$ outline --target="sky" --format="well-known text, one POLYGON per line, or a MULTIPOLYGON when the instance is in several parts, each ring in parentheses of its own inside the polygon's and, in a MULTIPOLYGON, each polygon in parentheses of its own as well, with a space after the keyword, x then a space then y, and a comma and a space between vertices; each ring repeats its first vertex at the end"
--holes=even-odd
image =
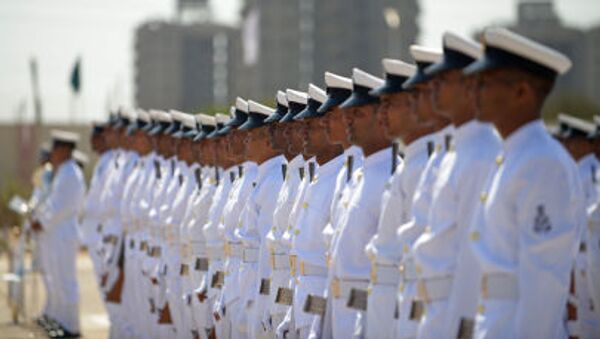
MULTIPOLYGON (((174 15, 174 0, 0 0, 0 109, 0 123, 18 120, 32 121, 33 113, 29 60, 33 57, 37 58, 39 73, 39 84, 43 108, 44 122, 85 122, 105 119, 107 108, 133 104, 133 39, 135 27, 148 19, 171 19, 174 15), (82 93, 77 97, 73 96, 69 87, 69 75, 77 57, 82 57, 82 93)), ((514 20, 516 0, 421 0, 421 13, 419 20, 421 27, 420 43, 432 46, 439 46, 442 33, 447 30, 466 35, 481 27, 493 23, 506 23, 514 20)), ((557 11, 566 24, 583 28, 600 25, 600 0, 555 0, 557 11)), ((239 0, 210 0, 215 21, 231 24, 235 24, 239 7, 239 0)))

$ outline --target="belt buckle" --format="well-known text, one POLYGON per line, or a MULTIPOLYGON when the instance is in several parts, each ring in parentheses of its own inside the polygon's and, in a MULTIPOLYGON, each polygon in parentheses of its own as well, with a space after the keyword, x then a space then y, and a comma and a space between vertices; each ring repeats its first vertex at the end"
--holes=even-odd
POLYGON ((290 272, 292 277, 295 277, 296 275, 296 270, 297 256, 295 255, 291 255, 289 256, 290 268, 290 272))
POLYGON ((224 252, 225 256, 229 257, 230 255, 231 257, 231 247, 229 243, 230 242, 225 242, 224 245, 224 252))
POLYGON ((372 262, 370 274, 371 281, 372 283, 376 283, 377 281, 377 266, 374 262, 373 264, 372 262))
POLYGON ((425 302, 427 302, 429 299, 426 285, 424 280, 423 279, 419 279, 417 283, 417 294, 419 298, 420 299, 425 302))
POLYGON ((333 280, 331 280, 331 293, 335 299, 339 299, 342 295, 342 289, 340 285, 340 279, 336 278, 333 278, 333 280))
POLYGON ((481 286, 480 290, 481 296, 483 299, 487 299, 489 296, 489 282, 488 275, 484 273, 481 278, 481 286))

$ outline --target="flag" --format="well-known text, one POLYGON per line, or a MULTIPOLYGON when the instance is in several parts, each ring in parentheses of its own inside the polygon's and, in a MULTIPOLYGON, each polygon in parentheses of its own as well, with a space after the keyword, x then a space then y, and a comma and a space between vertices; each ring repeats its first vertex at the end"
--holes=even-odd
POLYGON ((81 85, 81 73, 80 75, 81 69, 80 71, 81 65, 81 60, 79 57, 76 61, 74 66, 71 72, 70 80, 70 84, 72 91, 76 94, 80 93, 81 85))

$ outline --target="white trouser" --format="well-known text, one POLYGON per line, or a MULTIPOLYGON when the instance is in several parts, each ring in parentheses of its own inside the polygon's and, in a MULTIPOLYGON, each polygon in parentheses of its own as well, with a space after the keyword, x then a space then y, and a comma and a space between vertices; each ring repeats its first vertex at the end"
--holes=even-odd
POLYGON ((50 258, 52 267, 50 275, 52 280, 51 285, 53 289, 51 293, 55 295, 58 305, 57 309, 56 320, 68 331, 74 333, 79 333, 79 293, 76 270, 76 264, 78 248, 78 242, 76 236, 65 237, 61 234, 61 230, 55 230, 51 236, 53 245, 51 250, 46 255, 50 258))
POLYGON ((50 251, 51 247, 51 240, 47 233, 42 232, 37 235, 38 251, 39 260, 42 277, 46 299, 43 311, 43 314, 50 318, 55 319, 57 315, 57 307, 56 294, 52 293, 54 289, 52 285, 53 283, 52 278, 55 274, 52 272, 54 268, 53 265, 52 255, 50 251))
POLYGON ((395 326, 388 325, 395 323, 394 315, 396 307, 396 299, 397 287, 393 285, 373 284, 371 286, 371 292, 368 296, 367 321, 367 327, 366 334, 367 338, 377 338, 388 339, 395 338, 395 326))
POLYGON ((427 303, 425 307, 426 312, 421 321, 417 330, 418 338, 436 338, 443 337, 447 335, 451 335, 456 336, 456 334, 447 333, 446 327, 447 321, 448 300, 446 299, 436 301, 427 303))
POLYGON ((416 294, 416 281, 409 281, 404 283, 403 287, 398 295, 399 314, 399 318, 396 322, 396 338, 412 338, 416 337, 419 320, 410 319, 411 308, 413 299, 416 294))
POLYGON ((354 334, 356 320, 358 315, 357 311, 347 307, 347 298, 337 298, 332 301, 332 332, 333 338, 352 338, 354 334))

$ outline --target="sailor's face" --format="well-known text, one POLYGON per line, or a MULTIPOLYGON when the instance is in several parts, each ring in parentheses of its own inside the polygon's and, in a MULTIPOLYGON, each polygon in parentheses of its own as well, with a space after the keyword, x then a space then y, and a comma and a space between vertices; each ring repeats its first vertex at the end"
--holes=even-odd
POLYGON ((245 143, 247 132, 243 130, 236 129, 230 133, 231 135, 229 139, 229 144, 231 152, 235 154, 244 154, 245 150, 245 143))
POLYGON ((508 108, 512 99, 510 82, 509 79, 504 76, 504 72, 501 70, 492 70, 481 73, 477 78, 476 93, 475 97, 476 103, 476 109, 479 120, 487 122, 493 122, 498 120, 508 108))
POLYGON ((382 95, 377 115, 379 127, 385 132, 387 137, 391 139, 401 136, 403 131, 415 125, 413 107, 409 92, 399 92, 399 93, 387 94, 382 95))
POLYGON ((343 109, 337 106, 328 112, 326 114, 322 119, 322 123, 325 127, 328 139, 331 144, 337 144, 345 142, 348 138, 346 127, 344 120, 344 114, 343 109))
POLYGON ((303 152, 304 144, 304 137, 302 127, 303 122, 299 121, 292 121, 287 123, 285 134, 288 140, 288 152, 295 155, 296 154, 303 152))
POLYGON ((325 130, 319 120, 322 118, 310 118, 305 121, 304 132, 304 154, 311 156, 315 156, 319 155, 319 150, 323 148, 327 143, 327 137, 325 133, 325 130))
POLYGON ((425 124, 430 123, 433 121, 435 113, 433 111, 431 100, 431 87, 427 83, 417 84, 413 96, 415 104, 415 114, 417 121, 421 124, 425 124))
POLYGON ((373 128, 377 126, 376 119, 376 111, 379 105, 375 104, 369 104, 351 108, 346 110, 345 119, 350 142, 355 145, 363 145, 364 142, 369 139, 368 133, 374 133, 373 128))
POLYGON ((443 72, 435 77, 430 83, 431 91, 431 98, 434 110, 439 114, 448 118, 452 118, 450 115, 456 105, 462 100, 464 100, 464 86, 462 72, 459 70, 451 70, 449 71, 443 72))

